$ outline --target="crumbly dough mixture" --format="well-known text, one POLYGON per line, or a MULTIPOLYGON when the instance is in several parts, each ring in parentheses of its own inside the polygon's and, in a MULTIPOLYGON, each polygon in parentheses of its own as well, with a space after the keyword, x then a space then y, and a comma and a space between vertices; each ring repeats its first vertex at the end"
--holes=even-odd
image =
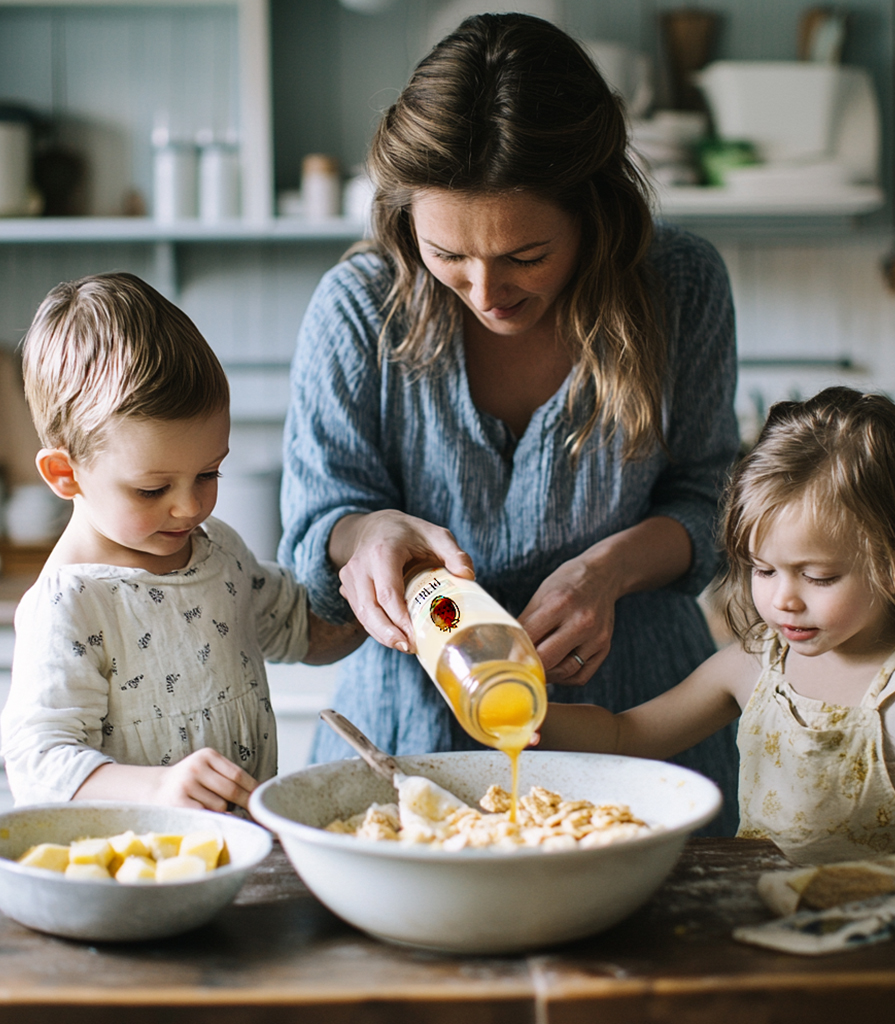
POLYGON ((557 793, 535 786, 518 801, 517 822, 510 822, 511 795, 497 785, 492 785, 479 803, 483 811, 461 804, 453 808, 447 807, 444 817, 434 818, 421 815, 402 800, 399 804, 373 804, 365 811, 344 820, 335 820, 325 827, 328 831, 354 835, 360 838, 428 845, 450 851, 466 848, 496 847, 503 848, 526 846, 550 850, 589 848, 619 842, 657 829, 633 815, 627 805, 615 804, 596 805, 586 800, 565 800, 557 793))

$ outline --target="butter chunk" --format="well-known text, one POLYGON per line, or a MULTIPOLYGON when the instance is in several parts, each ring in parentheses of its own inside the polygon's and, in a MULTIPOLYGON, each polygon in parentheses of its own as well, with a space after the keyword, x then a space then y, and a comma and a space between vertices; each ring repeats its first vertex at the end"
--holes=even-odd
POLYGON ((143 837, 136 834, 131 829, 115 836, 109 837, 108 841, 115 853, 123 859, 133 856, 146 857, 150 856, 150 851, 143 837))
POLYGON ((18 858, 18 862, 24 866, 35 867, 60 872, 64 872, 70 861, 69 846, 50 843, 41 843, 31 848, 18 858))
POLYGON ((169 834, 149 832, 142 837, 151 857, 157 861, 161 861, 178 855, 182 838, 181 834, 169 834))
POLYGON ((111 879, 111 875, 106 867, 94 861, 95 862, 88 862, 70 863, 64 873, 66 878, 88 880, 106 880, 111 879))
POLYGON ((201 857, 206 865, 207 870, 211 871, 217 867, 220 855, 224 846, 223 836, 217 831, 212 829, 190 832, 183 836, 179 851, 179 856, 190 855, 201 857))
POLYGON ((97 864, 105 869, 113 858, 114 852, 107 839, 101 838, 84 839, 73 842, 70 847, 70 863, 74 865, 85 864, 97 864))
POLYGON ((139 855, 133 855, 125 858, 121 865, 115 873, 114 877, 118 882, 127 884, 147 882, 154 883, 156 879, 156 862, 148 857, 139 855))
POLYGON ((207 872, 206 862, 202 857, 191 855, 177 855, 158 862, 156 868, 156 882, 164 882, 183 881, 203 877, 207 872))

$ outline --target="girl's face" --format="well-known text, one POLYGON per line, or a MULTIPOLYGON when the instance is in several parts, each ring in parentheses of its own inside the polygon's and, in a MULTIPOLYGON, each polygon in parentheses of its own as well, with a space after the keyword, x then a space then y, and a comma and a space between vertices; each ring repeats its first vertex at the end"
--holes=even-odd
POLYGON ((422 262, 436 279, 453 291, 481 324, 496 335, 519 336, 537 326, 551 327, 556 299, 570 281, 578 262, 580 235, 579 221, 555 204, 526 193, 474 196, 433 188, 415 197, 411 209, 422 262))
POLYGON ((211 513, 216 502, 219 467, 228 451, 229 415, 225 410, 213 415, 173 421, 153 419, 121 418, 108 427, 106 443, 88 464, 74 464, 76 487, 74 518, 81 544, 97 552, 94 561, 144 568, 160 574, 186 566, 191 555, 191 535, 211 513))
POLYGON ((783 510, 767 529, 761 540, 751 542, 753 602, 762 620, 781 635, 798 654, 812 657, 833 651, 846 655, 872 654, 879 646, 891 646, 892 622, 889 606, 872 590, 857 549, 828 539, 800 503, 783 510))

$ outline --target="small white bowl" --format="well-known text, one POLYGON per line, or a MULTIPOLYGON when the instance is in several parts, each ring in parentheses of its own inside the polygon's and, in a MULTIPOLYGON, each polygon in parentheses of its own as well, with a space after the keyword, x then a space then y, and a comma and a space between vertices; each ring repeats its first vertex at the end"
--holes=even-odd
MULTIPOLYGON (((721 807, 720 793, 714 783, 693 771, 669 763, 597 754, 528 751, 520 757, 520 793, 525 795, 534 784, 560 793, 564 798, 628 804, 635 815, 662 829, 609 846, 565 851, 469 849, 452 852, 385 841, 378 842, 322 831, 329 822, 364 810, 372 802, 394 802, 394 790, 357 758, 331 762, 269 780, 252 793, 249 807, 255 819, 277 833, 289 859, 309 889, 330 909, 352 925, 389 942, 452 953, 507 954, 574 940, 610 927, 644 904, 671 872, 690 833, 712 819, 721 807)), ((482 751, 398 757, 403 773, 425 775, 475 807, 492 782, 510 789, 509 762, 505 754, 482 751)))
POLYGON ((272 837, 267 830, 237 817, 205 811, 110 802, 78 802, 67 804, 35 805, 0 814, 0 911, 29 928, 63 937, 92 941, 129 941, 168 937, 202 925, 233 900, 251 870, 265 858, 271 849, 272 837), (122 884, 114 880, 74 880, 53 871, 22 866, 15 860, 31 846, 46 842, 65 844, 85 837, 109 837, 131 829, 137 833, 151 832, 179 834, 216 827, 224 837, 231 862, 198 879, 160 884, 122 884))

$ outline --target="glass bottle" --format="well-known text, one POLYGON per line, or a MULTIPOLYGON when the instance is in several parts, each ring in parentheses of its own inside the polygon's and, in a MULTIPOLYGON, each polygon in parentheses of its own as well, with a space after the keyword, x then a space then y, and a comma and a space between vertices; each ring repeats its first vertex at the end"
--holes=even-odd
POLYGON ((467 733, 484 744, 515 755, 529 744, 533 733, 543 721, 547 708, 544 668, 530 638, 517 621, 477 583, 453 575, 443 567, 415 567, 405 576, 405 596, 412 623, 419 661, 439 689, 467 733))

